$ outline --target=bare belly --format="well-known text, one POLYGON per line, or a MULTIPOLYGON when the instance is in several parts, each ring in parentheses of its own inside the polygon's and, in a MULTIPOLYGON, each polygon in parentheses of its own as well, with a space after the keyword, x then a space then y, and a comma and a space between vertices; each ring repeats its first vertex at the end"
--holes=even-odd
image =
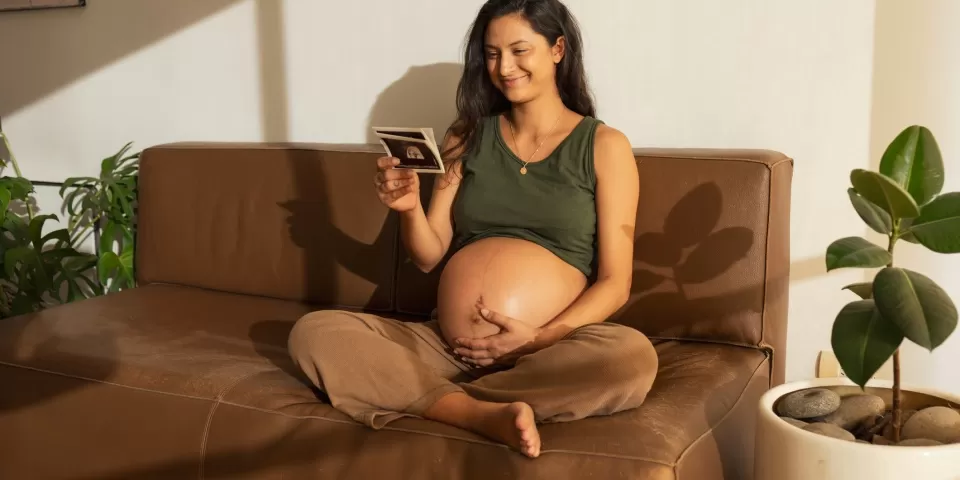
POLYGON ((586 279, 582 273, 541 246, 524 240, 496 237, 480 240, 458 251, 449 261, 442 272, 438 292, 437 315, 440 328, 448 344, 461 337, 482 338, 499 332, 499 327, 478 319, 476 304, 480 297, 489 309, 536 327, 544 325, 568 307, 586 288, 586 279))

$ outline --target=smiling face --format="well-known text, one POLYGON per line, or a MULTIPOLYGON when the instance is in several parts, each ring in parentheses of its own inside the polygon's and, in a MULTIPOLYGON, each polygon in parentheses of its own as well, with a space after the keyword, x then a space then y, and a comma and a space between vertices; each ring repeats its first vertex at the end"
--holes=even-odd
POLYGON ((494 19, 487 27, 485 41, 485 54, 487 70, 493 84, 511 103, 525 103, 547 92, 556 92, 556 66, 563 57, 563 38, 558 39, 556 45, 551 45, 546 38, 535 31, 526 19, 516 13, 494 19))

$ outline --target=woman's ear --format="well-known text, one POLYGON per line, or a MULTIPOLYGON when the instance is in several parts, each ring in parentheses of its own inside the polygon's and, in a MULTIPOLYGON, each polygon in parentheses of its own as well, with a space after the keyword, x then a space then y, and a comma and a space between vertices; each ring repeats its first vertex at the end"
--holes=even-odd
POLYGON ((555 64, 559 64, 563 57, 565 53, 565 37, 560 35, 552 48, 552 53, 553 59, 555 64))

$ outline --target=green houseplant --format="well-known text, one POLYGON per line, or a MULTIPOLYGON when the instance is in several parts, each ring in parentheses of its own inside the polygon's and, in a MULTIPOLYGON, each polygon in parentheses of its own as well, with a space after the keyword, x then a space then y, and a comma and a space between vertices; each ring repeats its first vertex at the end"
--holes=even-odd
POLYGON ((851 380, 862 388, 888 359, 893 358, 893 404, 892 408, 893 442, 899 441, 901 422, 900 346, 905 339, 931 351, 940 346, 956 329, 958 318, 957 308, 947 293, 930 278, 916 271, 894 264, 894 246, 901 240, 919 245, 937 253, 948 254, 960 252, 960 192, 941 193, 944 183, 944 168, 940 150, 931 131, 923 126, 910 126, 902 131, 889 145, 882 156, 878 171, 855 169, 850 174, 849 198, 858 215, 874 231, 886 236, 887 244, 884 248, 862 237, 843 237, 829 245, 826 251, 827 271, 843 268, 880 268, 871 281, 843 287, 861 297, 840 309, 833 326, 831 343, 840 365, 851 380))
POLYGON ((875 232, 886 237, 885 247, 860 236, 843 237, 827 245, 825 260, 827 271, 845 268, 863 269, 869 280, 842 287, 858 296, 841 308, 834 318, 830 340, 846 379, 830 377, 797 380, 770 388, 762 395, 758 406, 754 455, 754 477, 758 480, 846 480, 850 478, 921 478, 925 480, 955 480, 960 468, 960 398, 956 392, 901 382, 900 349, 907 340, 931 351, 942 345, 957 327, 957 310, 947 293, 929 277, 894 262, 895 247, 901 240, 943 255, 960 252, 960 193, 943 193, 944 171, 940 150, 929 128, 910 126, 899 133, 884 151, 877 170, 855 169, 850 172, 849 200, 859 217, 875 232), (871 378, 890 359, 894 374, 891 380, 871 378))
POLYGON ((89 274, 96 264, 96 257, 78 251, 67 227, 43 233, 46 222, 59 220, 56 215, 37 215, 33 208, 35 190, 33 184, 23 176, 5 135, 0 131, 0 141, 10 158, 0 158, 0 165, 5 169, 12 166, 16 176, 3 176, 0 180, 0 319, 37 311, 52 305, 80 300, 100 291, 99 287, 89 274))
POLYGON ((135 286, 134 259, 136 218, 135 213, 140 152, 130 152, 131 143, 127 143, 118 152, 102 160, 99 177, 73 177, 66 179, 59 192, 64 201, 64 208, 70 216, 70 229, 74 241, 82 242, 93 233, 99 231, 97 242, 97 268, 100 283, 108 293, 135 286))

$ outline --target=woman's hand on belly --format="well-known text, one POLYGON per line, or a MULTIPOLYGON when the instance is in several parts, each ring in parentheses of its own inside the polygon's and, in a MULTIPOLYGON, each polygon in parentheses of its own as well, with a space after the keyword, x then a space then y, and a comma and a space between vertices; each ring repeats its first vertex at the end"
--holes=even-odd
POLYGON ((524 240, 494 237, 480 240, 462 249, 447 263, 441 276, 438 292, 437 313, 440 329, 445 341, 452 347, 457 347, 456 340, 463 338, 481 339, 500 334, 503 328, 483 319, 479 313, 478 302, 482 301, 489 310, 527 325, 533 331, 548 323, 569 306, 583 291, 586 281, 581 273, 542 247, 524 240))
POLYGON ((500 332, 484 338, 459 338, 455 340, 455 353, 468 363, 483 367, 496 364, 501 365, 513 365, 518 358, 536 351, 543 347, 538 344, 540 329, 518 320, 486 308, 481 301, 477 305, 478 312, 482 319, 499 328, 500 332))

